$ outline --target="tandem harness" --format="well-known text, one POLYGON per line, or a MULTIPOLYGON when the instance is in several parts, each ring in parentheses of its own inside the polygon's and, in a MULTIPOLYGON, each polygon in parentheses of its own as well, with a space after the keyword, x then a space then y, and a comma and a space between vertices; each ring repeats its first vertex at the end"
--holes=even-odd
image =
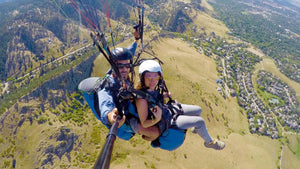
POLYGON ((101 114, 99 108, 99 100, 97 92, 102 89, 105 88, 115 92, 117 92, 118 89, 116 85, 113 85, 106 75, 104 78, 96 77, 92 77, 82 80, 78 86, 78 89, 83 92, 85 99, 92 110, 96 116, 99 121, 101 118, 101 114))
MULTIPOLYGON (((120 87, 120 85, 112 82, 111 79, 106 76, 105 78, 93 77, 87 78, 80 82, 78 89, 82 91, 85 100, 88 104, 93 113, 97 119, 103 123, 107 128, 111 128, 111 124, 110 124, 105 121, 103 121, 104 117, 101 117, 101 114, 99 102, 101 98, 99 98, 98 93, 101 89, 105 89, 110 91, 111 95, 115 103, 117 98, 119 98, 119 95, 122 91, 119 91, 120 87)), ((131 127, 130 126, 127 120, 126 120, 124 124, 117 130, 117 135, 120 139, 127 140, 128 140, 134 136, 135 134, 131 127)), ((134 108, 129 109, 131 104, 124 104, 128 102, 124 100, 126 102, 120 101, 122 102, 119 102, 124 110, 133 111, 134 111, 134 108)), ((124 112, 127 117, 126 112, 128 111, 124 111, 124 112)), ((125 98, 120 98, 122 100, 125 98)))
POLYGON ((167 106, 172 115, 172 120, 174 123, 177 119, 179 115, 183 115, 184 113, 183 109, 180 103, 179 103, 175 100, 169 100, 169 103, 168 101, 167 106))
POLYGON ((154 105, 158 105, 160 108, 169 110, 170 115, 165 117, 168 118, 164 123, 168 123, 166 125, 166 129, 161 132, 163 132, 173 125, 172 124, 167 122, 172 120, 173 122, 174 123, 177 119, 179 115, 183 115, 184 113, 181 104, 174 100, 169 100, 167 104, 163 104, 156 99, 150 94, 146 91, 140 90, 135 90, 131 91, 134 96, 134 98, 139 98, 147 100, 149 107, 154 107, 154 105))
POLYGON ((97 116, 96 116, 100 121, 101 115, 99 108, 99 100, 97 92, 101 89, 103 89, 105 85, 109 85, 108 80, 109 82, 108 78, 104 77, 105 78, 95 77, 92 77, 85 79, 79 83, 78 88, 81 92, 82 90, 85 99, 92 110, 97 116))
POLYGON ((177 120, 178 116, 184 114, 181 104, 173 100, 171 100, 165 105, 163 105, 159 102, 154 99, 153 96, 148 93, 144 91, 138 90, 137 90, 133 92, 134 93, 136 98, 141 98, 145 99, 151 104, 160 103, 159 107, 160 106, 164 109, 163 114, 169 114, 169 116, 167 117, 162 117, 167 119, 161 120, 160 125, 165 125, 165 127, 163 128, 158 125, 158 126, 160 130, 164 129, 161 131, 161 134, 157 139, 151 142, 151 146, 155 148, 160 148, 165 150, 172 151, 176 149, 182 145, 185 139, 186 132, 187 130, 180 129, 174 124, 171 124, 171 120, 173 123, 177 120))

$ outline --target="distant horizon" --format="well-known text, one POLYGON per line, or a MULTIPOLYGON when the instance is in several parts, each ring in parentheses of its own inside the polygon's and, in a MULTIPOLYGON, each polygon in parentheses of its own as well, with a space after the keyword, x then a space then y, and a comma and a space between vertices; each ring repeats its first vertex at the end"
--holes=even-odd
POLYGON ((296 6, 300 8, 300 1, 296 0, 288 0, 291 4, 296 6))
POLYGON ((13 1, 18 1, 16 0, 0 0, 0 3, 10 2, 13 1))

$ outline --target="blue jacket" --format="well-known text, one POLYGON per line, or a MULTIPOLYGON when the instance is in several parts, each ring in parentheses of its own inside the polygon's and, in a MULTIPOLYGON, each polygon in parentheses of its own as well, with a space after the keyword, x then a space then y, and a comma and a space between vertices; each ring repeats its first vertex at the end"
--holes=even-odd
MULTIPOLYGON (((95 92, 95 84, 98 82, 99 78, 97 77, 91 77, 89 78, 84 80, 79 84, 79 88, 83 93, 83 95, 86 101, 90 107, 96 118, 99 120, 108 128, 110 127, 110 123, 108 122, 107 115, 110 112, 116 107, 112 96, 113 92, 114 91, 108 91, 108 89, 101 89, 97 92, 95 92), (95 108, 95 105, 99 105, 99 109, 95 108), (100 115, 99 113, 98 115, 99 111, 95 111, 100 109, 100 115), (95 97, 96 94, 99 97, 95 97), (94 104, 97 103, 97 100, 99 104, 94 104)), ((117 136, 122 139, 127 140, 128 140, 134 135, 134 131, 133 131, 130 126, 126 121, 117 131, 117 136)), ((111 76, 107 75, 108 80, 114 85, 116 86, 117 90, 121 87, 120 86, 117 81, 113 78, 111 76)), ((137 47, 137 43, 133 42, 128 48, 132 53, 134 55, 137 47)), ((135 111, 134 106, 128 101, 126 108, 126 109, 130 109, 132 112, 135 111)), ((125 115, 128 114, 128 110, 125 110, 125 115)))
MULTIPOLYGON (((110 112, 116 107, 114 102, 113 100, 112 93, 109 91, 105 89, 103 89, 99 91, 98 90, 99 106, 101 114, 101 118, 96 114, 95 114, 96 116, 102 123, 108 127, 108 125, 110 125, 107 118, 107 114, 110 112)), ((137 43, 133 42, 128 48, 132 53, 134 56, 137 47, 137 43)), ((115 81, 117 80, 115 79, 110 76, 108 76, 109 80, 111 81, 113 85, 118 85, 119 82, 115 81)))
MULTIPOLYGON (((109 79, 114 86, 116 86, 116 88, 112 90, 103 89, 98 92, 99 108, 101 115, 101 117, 97 116, 98 115, 94 113, 99 120, 108 128, 109 128, 111 124, 109 122, 107 116, 107 114, 113 110, 116 106, 114 100, 113 95, 116 95, 118 91, 117 89, 119 89, 118 81, 110 76, 108 76, 109 79)), ((117 136, 122 139, 127 140, 129 140, 135 134, 133 130, 131 128, 129 124, 128 124, 126 120, 125 122, 117 131, 117 136)), ((132 103, 128 100, 125 105, 123 105, 125 108, 125 116, 127 116, 129 111, 126 108, 131 106, 128 105, 132 103)), ((135 110, 130 110, 133 111, 135 110)))

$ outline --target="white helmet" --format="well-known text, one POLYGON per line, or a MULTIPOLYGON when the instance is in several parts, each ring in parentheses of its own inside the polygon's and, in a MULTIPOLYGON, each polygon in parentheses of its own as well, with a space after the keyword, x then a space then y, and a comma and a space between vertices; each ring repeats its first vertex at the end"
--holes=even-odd
POLYGON ((162 76, 162 70, 160 64, 154 60, 145 60, 147 61, 143 61, 141 65, 139 67, 139 73, 140 75, 147 71, 150 72, 159 72, 162 76))

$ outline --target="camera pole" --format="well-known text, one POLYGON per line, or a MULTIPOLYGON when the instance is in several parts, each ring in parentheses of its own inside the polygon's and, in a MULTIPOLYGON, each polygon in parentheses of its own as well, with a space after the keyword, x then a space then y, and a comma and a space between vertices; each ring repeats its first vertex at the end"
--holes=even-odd
POLYGON ((94 169, 108 169, 110 164, 111 156, 113 148, 114 142, 116 139, 117 135, 117 131, 119 123, 119 120, 122 118, 120 117, 122 116, 118 115, 116 120, 111 127, 108 134, 107 135, 105 144, 102 150, 100 155, 97 160, 93 168, 94 169))

